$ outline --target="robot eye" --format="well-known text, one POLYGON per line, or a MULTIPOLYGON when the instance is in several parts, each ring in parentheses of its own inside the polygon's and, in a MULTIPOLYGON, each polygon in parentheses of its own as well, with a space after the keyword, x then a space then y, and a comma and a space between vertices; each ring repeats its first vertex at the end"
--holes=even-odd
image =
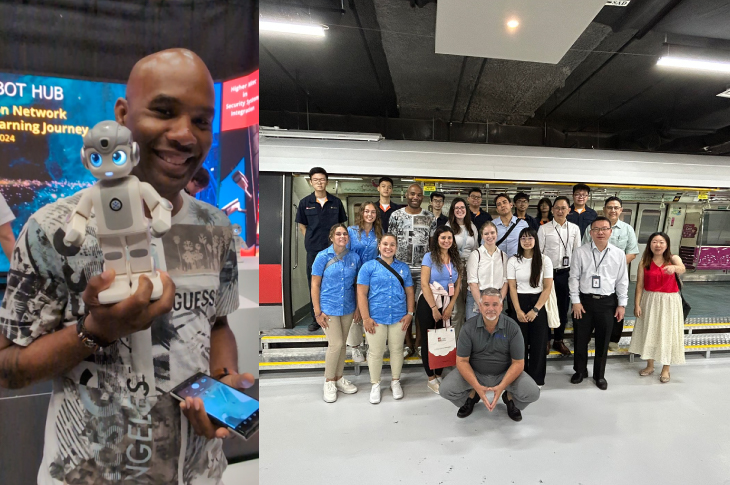
POLYGON ((113 162, 117 165, 122 165, 126 162, 127 158, 127 154, 124 151, 120 150, 113 153, 112 158, 113 162))
POLYGON ((95 167, 100 167, 102 164, 102 158, 100 154, 96 153, 92 153, 89 158, 91 164, 95 167))

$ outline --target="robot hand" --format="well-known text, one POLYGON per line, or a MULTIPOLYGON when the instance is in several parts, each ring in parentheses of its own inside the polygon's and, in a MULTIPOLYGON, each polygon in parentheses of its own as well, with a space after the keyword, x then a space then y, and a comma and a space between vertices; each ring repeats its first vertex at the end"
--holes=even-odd
POLYGON ((150 233, 153 237, 157 238, 161 237, 168 232, 171 227, 171 218, 172 204, 166 199, 161 199, 161 200, 152 212, 152 223, 150 227, 150 233))
POLYGON ((64 237, 64 243, 67 247, 72 245, 79 247, 83 244, 86 234, 86 218, 77 213, 74 213, 67 227, 67 231, 64 237))

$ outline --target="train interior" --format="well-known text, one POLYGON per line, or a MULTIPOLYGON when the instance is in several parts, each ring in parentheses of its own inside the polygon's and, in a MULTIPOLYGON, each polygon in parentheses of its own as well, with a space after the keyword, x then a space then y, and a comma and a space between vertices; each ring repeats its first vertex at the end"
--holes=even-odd
MULTIPOLYGON (((707 190, 694 188, 620 185, 591 185, 591 195, 588 205, 602 215, 605 198, 617 195, 623 202, 622 220, 634 227, 642 254, 650 234, 661 229, 670 236, 672 253, 680 255, 686 267, 684 294, 693 309, 685 327, 686 349, 709 357, 711 353, 730 349, 730 313, 723 307, 730 285, 730 190, 707 190)), ((306 253, 303 240, 293 221, 297 202, 313 191, 306 174, 291 174, 291 219, 283 224, 291 224, 290 240, 283 243, 290 252, 290 265, 282 270, 289 272, 290 289, 283 292, 285 298, 290 298, 282 323, 263 332, 261 343, 263 372, 323 368, 326 339, 321 331, 310 333, 306 327, 311 322, 306 274, 306 253)), ((539 199, 546 197, 552 200, 561 195, 572 199, 572 183, 543 183, 512 181, 468 180, 447 180, 425 176, 394 178, 392 201, 404 205, 406 188, 415 181, 426 189, 422 208, 431 209, 428 193, 435 190, 446 194, 443 214, 448 214, 450 204, 454 197, 466 198, 471 187, 479 187, 483 192, 482 210, 486 209, 496 218, 493 201, 496 194, 524 192, 530 196, 530 205, 526 213, 535 216, 539 199)), ((341 199, 347 210, 349 224, 354 223, 357 210, 364 201, 378 201, 377 176, 349 174, 344 175, 330 174, 327 190, 341 199)), ((619 350, 609 354, 634 357, 627 352, 633 324, 633 300, 638 259, 630 267, 631 282, 624 333, 619 350)), ((355 372, 359 374, 361 366, 351 361, 348 354, 347 366, 355 366, 355 372)), ((419 357, 409 357, 407 364, 420 364, 419 357)), ((552 352, 548 358, 561 359, 560 353, 552 352)))

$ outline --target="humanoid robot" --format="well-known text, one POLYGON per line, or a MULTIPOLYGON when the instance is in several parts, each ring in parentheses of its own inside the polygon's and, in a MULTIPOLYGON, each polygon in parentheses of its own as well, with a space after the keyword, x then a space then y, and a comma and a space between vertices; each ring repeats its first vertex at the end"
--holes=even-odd
POLYGON ((82 195, 68 223, 64 243, 68 245, 82 246, 86 235, 86 228, 93 210, 95 214, 98 242, 104 256, 104 269, 114 269, 116 274, 115 280, 109 288, 99 293, 99 303, 109 304, 121 301, 137 291, 140 276, 144 274, 151 280, 153 287, 151 299, 159 299, 163 292, 162 282, 150 252, 150 237, 161 237, 170 229, 172 205, 168 200, 161 197, 151 185, 130 174, 140 160, 139 147, 132 139, 130 130, 114 121, 103 121, 94 126, 84 137, 81 156, 84 166, 99 180, 92 187, 82 190, 82 195), (145 203, 153 219, 150 225, 145 214, 145 203))
POLYGON ((243 259, 242 250, 249 249, 244 240, 241 236, 242 230, 241 226, 238 224, 233 224, 232 227, 234 240, 237 247, 237 261, 242 261, 243 259))

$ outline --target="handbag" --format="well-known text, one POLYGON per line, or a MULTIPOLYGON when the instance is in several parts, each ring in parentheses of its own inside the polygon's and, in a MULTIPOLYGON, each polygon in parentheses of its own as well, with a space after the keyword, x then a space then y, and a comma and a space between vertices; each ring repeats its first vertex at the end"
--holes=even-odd
POLYGON ((428 329, 427 333, 428 341, 428 346, 429 368, 432 370, 456 365, 456 346, 455 331, 454 327, 448 327, 446 328, 428 329))
POLYGON ((682 302, 682 308, 684 321, 686 321, 691 310, 691 306, 685 299, 683 295, 682 290, 683 285, 678 275, 675 272, 675 277, 679 290, 680 295, 682 302))
POLYGON ((548 327, 552 329, 559 328, 561 323, 560 321, 556 295, 555 290, 555 286, 553 283, 551 290, 550 295, 546 303, 545 308, 547 313, 548 321, 548 327))

